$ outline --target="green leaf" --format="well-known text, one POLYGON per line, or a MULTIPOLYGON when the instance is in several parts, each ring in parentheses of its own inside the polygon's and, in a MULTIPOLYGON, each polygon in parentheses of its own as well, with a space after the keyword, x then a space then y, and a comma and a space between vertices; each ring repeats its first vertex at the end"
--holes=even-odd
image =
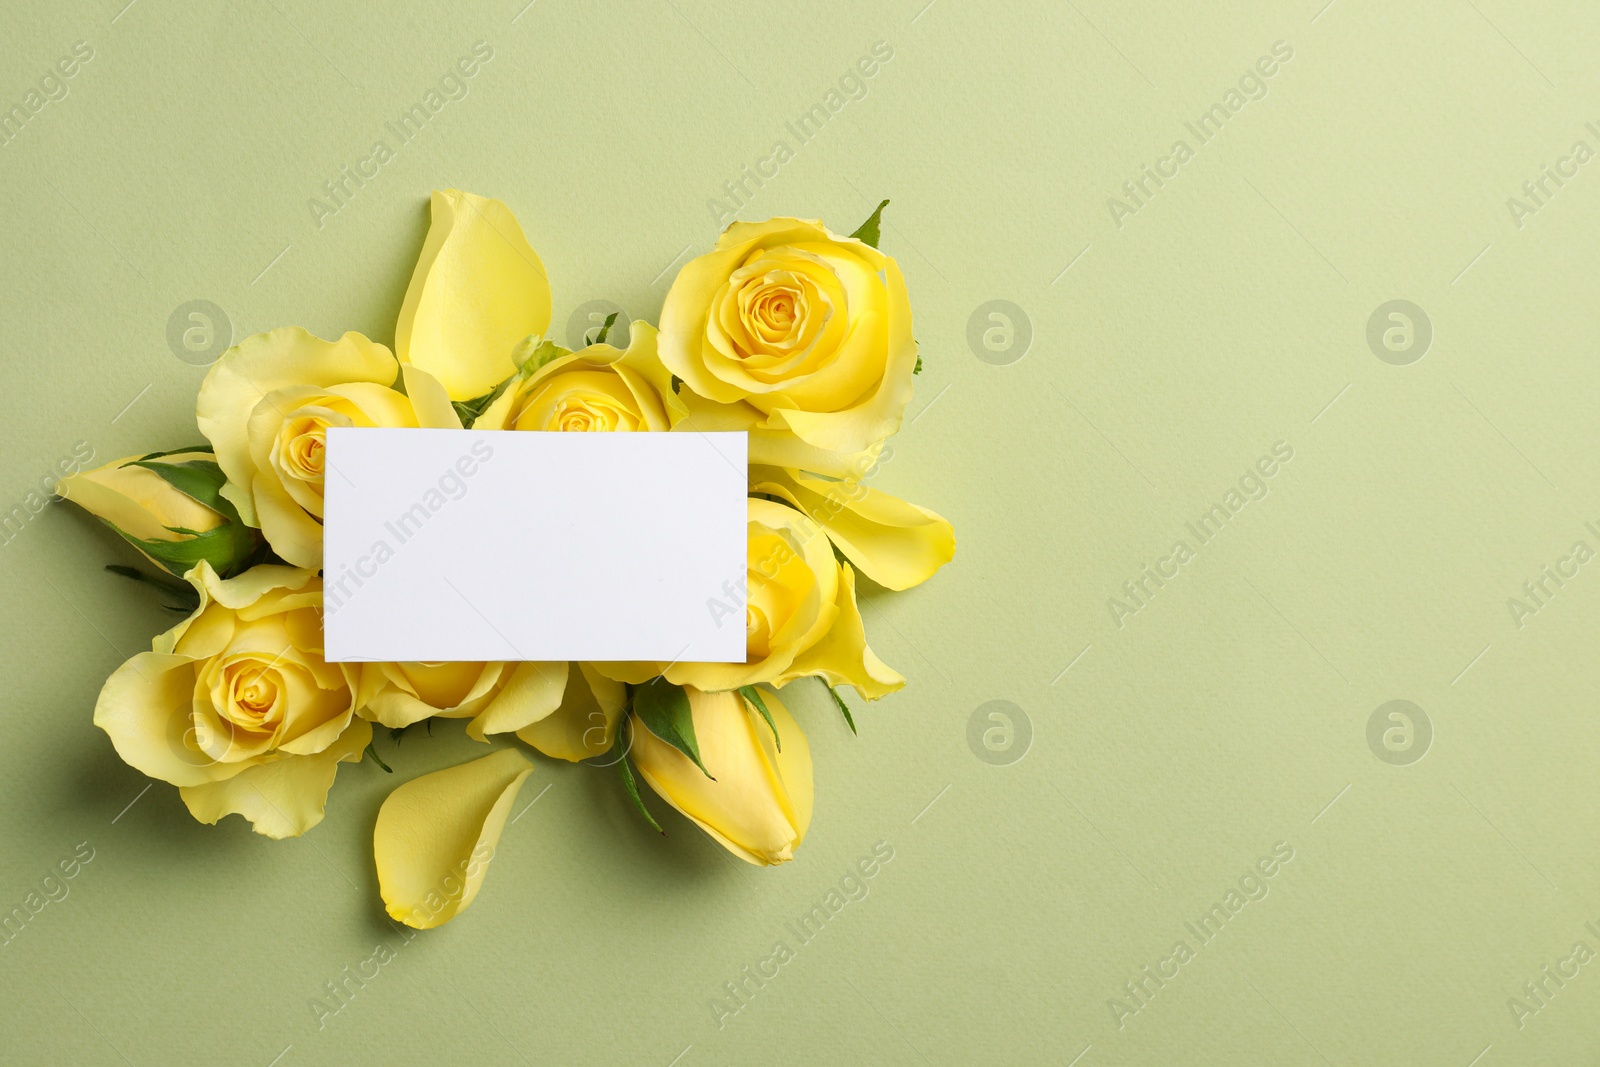
POLYGON ((852 714, 848 706, 833 687, 823 678, 818 675, 818 680, 822 682, 837 706, 842 713, 853 734, 858 733, 852 714))
POLYGON ((104 565, 106 570, 123 577, 150 585, 178 598, 180 604, 167 604, 163 606, 170 610, 186 614, 192 613, 199 605, 199 595, 193 587, 184 582, 177 582, 159 575, 148 574, 138 568, 115 564, 104 565))
POLYGON ((201 445, 149 453, 138 458, 142 460, 152 460, 174 455, 202 452, 215 454, 213 446, 209 442, 201 445))
POLYGON ((922 356, 919 351, 914 368, 913 375, 920 374, 923 366, 922 356))
POLYGON ((461 421, 464 428, 471 428, 473 424, 504 391, 511 382, 517 377, 513 374, 490 391, 478 397, 465 401, 451 401, 452 405, 461 421))
POLYGON ((612 751, 625 789, 634 806, 654 829, 663 836, 668 836, 644 804, 628 759, 625 738, 629 729, 625 718, 617 732, 612 751))
POLYGON ((891 202, 885 198, 878 206, 867 220, 849 236, 877 249, 880 238, 881 211, 891 202))
MULTIPOLYGON (((258 547, 257 532, 239 522, 229 521, 209 531, 178 540, 142 539, 129 534, 107 520, 101 519, 112 529, 180 579, 201 560, 207 560, 221 577, 234 572, 258 547)), ((182 528, 168 527, 175 533, 182 535, 182 528)))
POLYGON ((373 745, 370 741, 363 754, 370 758, 387 773, 393 773, 393 769, 382 760, 377 754, 373 745))
POLYGON ((490 394, 484 394, 483 396, 466 401, 451 401, 452 406, 461 422, 464 429, 470 429, 475 421, 482 413, 490 394))
POLYGON ((257 531, 251 530, 249 535, 256 540, 256 548, 242 559, 229 571, 220 571, 219 575, 224 578, 233 577, 261 564, 292 566, 275 554, 265 540, 259 537, 257 531))
POLYGON ((659 677, 636 688, 634 696, 634 712, 650 732, 689 757, 708 777, 714 780, 702 762, 694 730, 691 707, 684 689, 659 677))
POLYGON ((613 312, 608 315, 591 343, 597 345, 605 342, 610 330, 618 317, 618 312, 613 312))
POLYGON ((737 690, 744 698, 765 720, 773 735, 777 750, 781 752, 781 741, 774 721, 758 689, 753 686, 742 686, 737 690))

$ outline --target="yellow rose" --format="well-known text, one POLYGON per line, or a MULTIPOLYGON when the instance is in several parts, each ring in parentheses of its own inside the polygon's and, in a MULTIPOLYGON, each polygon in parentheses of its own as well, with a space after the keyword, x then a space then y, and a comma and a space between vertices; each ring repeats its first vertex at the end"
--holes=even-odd
POLYGON ((153 641, 153 651, 134 656, 109 677, 97 701, 93 722, 108 733, 121 759, 146 774, 177 785, 194 818, 210 824, 231 813, 243 814, 259 833, 276 838, 296 836, 320 822, 338 762, 359 760, 371 737, 371 724, 357 717, 350 669, 323 661, 320 581, 311 570, 260 565, 226 581, 203 561, 187 576, 201 599, 196 612, 153 641))
POLYGON ((408 726, 428 718, 470 718, 466 734, 484 742, 487 734, 509 733, 542 719, 559 708, 566 685, 566 662, 444 662, 440 664, 371 664, 360 664, 360 687, 358 693, 362 715, 385 726, 408 726))
POLYGON ((636 716, 631 720, 631 755, 643 779, 658 794, 736 856, 756 865, 772 865, 790 860, 807 832, 813 809, 813 781, 811 757, 806 736, 774 694, 762 695, 776 728, 777 740, 766 722, 752 712, 738 693, 712 693, 686 688, 695 735, 705 772, 675 747, 652 734, 636 716))
MULTIPOLYGON (((747 658, 744 664, 616 662, 594 664, 595 669, 620 681, 638 684, 663 673, 668 682, 716 692, 764 682, 779 687, 799 677, 820 676, 832 686, 851 684, 864 699, 873 700, 904 687, 904 678, 881 661, 867 645, 855 593, 855 573, 851 566, 837 562, 824 529, 792 507, 762 498, 748 499, 746 628, 747 658)), ((710 598, 706 607, 718 621, 736 625, 735 608, 721 598, 710 598)))
POLYGON ((326 471, 325 437, 328 426, 460 428, 460 421, 438 381, 417 367, 405 367, 405 394, 391 388, 401 368, 387 348, 353 332, 333 342, 322 340, 299 328, 291 327, 255 335, 226 352, 204 379, 197 402, 197 424, 215 448, 217 461, 229 482, 221 491, 247 524, 259 527, 274 552, 293 565, 317 569, 322 561, 323 484, 326 471))
POLYGON ((528 336, 545 333, 551 319, 550 283, 539 257, 528 244, 515 216, 503 202, 452 189, 432 193, 431 225, 396 323, 396 351, 400 360, 428 372, 440 382, 451 400, 463 401, 485 395, 516 370, 512 354, 528 336))
POLYGON ((627 696, 624 685, 599 673, 592 664, 578 663, 570 665, 564 692, 560 693, 560 704, 556 709, 515 730, 517 737, 548 756, 574 762, 606 754, 612 747, 627 696))
POLYGON ((857 239, 839 237, 814 220, 778 218, 759 223, 735 223, 726 228, 713 251, 686 264, 673 283, 661 313, 660 351, 662 362, 696 394, 743 414, 750 429, 789 431, 814 448, 847 453, 860 452, 897 431, 911 393, 916 354, 908 293, 895 260, 857 239))
POLYGON ((511 732, 546 755, 574 762, 605 754, 612 746, 627 693, 622 683, 600 675, 589 663, 527 662, 364 663, 359 665, 358 704, 361 716, 391 728, 405 727, 432 717, 470 719, 465 731, 476 740, 485 741, 489 735, 511 732))
POLYGON ((605 343, 593 344, 575 353, 551 346, 551 359, 536 367, 524 367, 528 377, 509 386, 473 424, 475 429, 596 432, 619 431, 666 431, 683 415, 683 405, 671 388, 671 376, 657 357, 657 330, 641 320, 631 324, 629 347, 624 351, 605 343))
POLYGON ((233 505, 219 495, 225 479, 212 453, 194 450, 124 457, 95 469, 71 474, 56 484, 55 493, 95 516, 128 541, 150 561, 181 578, 200 560, 208 561, 218 573, 229 574, 254 552, 260 541, 254 531, 242 523, 233 505))

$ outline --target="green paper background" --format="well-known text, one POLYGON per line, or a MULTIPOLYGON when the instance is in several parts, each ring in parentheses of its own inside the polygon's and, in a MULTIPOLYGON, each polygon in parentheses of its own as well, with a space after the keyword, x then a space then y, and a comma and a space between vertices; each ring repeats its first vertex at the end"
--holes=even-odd
POLYGON ((453 185, 507 201, 550 271, 560 340, 572 308, 602 298, 653 321, 676 264, 712 245, 720 226, 707 202, 786 141, 794 153, 737 214, 818 216, 847 232, 887 195, 883 244, 908 274, 924 361, 907 423, 873 484, 939 511, 956 524, 958 558, 922 589, 869 598, 868 637, 909 686, 858 714, 854 738, 813 683, 789 692, 816 755, 817 816, 796 862, 768 871, 737 864, 675 814, 662 841, 636 820, 610 772, 540 760, 476 904, 456 923, 406 942, 381 920, 369 843, 378 804, 396 781, 482 753, 454 724, 383 747, 394 777, 367 763, 342 768, 324 824, 287 843, 191 821, 174 789, 124 766, 89 718, 102 679, 172 619, 147 592, 100 569, 129 557, 86 516, 53 504, 5 535, 0 774, 0 912, 19 904, 80 841, 95 857, 0 953, 0 1061, 22 1064, 674 1063, 1435 1064, 1448 1067, 1590 1063, 1600 1045, 1600 961, 1559 986, 1542 976, 1600 929, 1598 561, 1518 620, 1507 602, 1600 527, 1595 288, 1600 162, 1588 162, 1519 220, 1506 203, 1581 140, 1600 150, 1600 31, 1587 3, 1149 2, 824 4, 484 2, 398 9, 285 0, 224 5, 148 0, 40 5, 6 2, 0 108, 16 105, 78 40, 95 55, 0 153, 2 506, 8 510, 83 441, 99 461, 194 441, 193 400, 203 373, 167 347, 168 315, 195 298, 223 307, 236 338, 287 323, 393 341, 393 322, 426 228, 428 190, 453 185), (316 224, 306 202, 357 160, 480 39, 494 58, 336 214, 316 224), (1108 605, 1280 441, 1294 452, 1253 500, 1120 627, 1108 605), (1421 361, 1392 366, 1368 348, 1368 316, 1394 298, 1421 305, 1434 334, 1421 361), (1368 719, 1390 699, 1414 701, 1434 732, 1422 759, 1394 766, 1368 746, 1368 719), (807 944, 788 928, 881 840, 895 857, 807 944), (1281 40, 1294 54, 1207 144, 1185 129, 1281 40), (1186 930, 1281 841, 1294 855, 1207 945, 1186 930), (894 54, 807 144, 786 130, 881 40, 894 54), (382 943, 398 954, 321 1029, 307 1003, 382 943), (1195 155, 1119 223, 1107 201, 1182 138, 1195 155), (710 1003, 783 940, 795 957, 720 1026, 710 1003), (991 699, 1015 702, 1009 765, 968 744, 968 720, 991 699), (1108 1005, 1182 938, 1195 955, 1133 1015, 1108 1005), (1520 1022, 1507 1003, 1541 978, 1546 1005, 1520 1022), (1013 302, 1011 348, 981 304, 1013 302))

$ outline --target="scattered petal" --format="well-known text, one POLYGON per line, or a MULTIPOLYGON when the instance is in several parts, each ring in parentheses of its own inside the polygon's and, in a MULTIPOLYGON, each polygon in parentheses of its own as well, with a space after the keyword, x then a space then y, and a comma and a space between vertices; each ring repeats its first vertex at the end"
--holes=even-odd
POLYGON ((527 336, 546 332, 551 318, 551 291, 544 268, 509 208, 503 202, 452 189, 432 194, 432 223, 396 323, 396 350, 401 362, 414 364, 437 378, 452 400, 469 400, 488 392, 516 370, 511 353, 527 336))
POLYGON ((519 789, 534 766, 516 750, 508 748, 468 763, 418 777, 396 788, 382 804, 374 832, 374 848, 381 896, 391 917, 416 929, 430 929, 443 924, 468 907, 477 895, 519 789))

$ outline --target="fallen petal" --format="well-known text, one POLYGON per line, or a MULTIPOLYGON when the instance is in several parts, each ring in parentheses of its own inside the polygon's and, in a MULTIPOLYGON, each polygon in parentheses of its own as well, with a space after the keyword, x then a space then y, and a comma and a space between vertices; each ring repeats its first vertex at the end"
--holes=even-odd
POLYGON ((381 806, 374 833, 374 847, 381 896, 391 917, 417 929, 430 929, 441 925, 469 906, 479 891, 517 792, 534 767, 519 751, 507 748, 470 762, 413 779, 395 789, 381 806))

